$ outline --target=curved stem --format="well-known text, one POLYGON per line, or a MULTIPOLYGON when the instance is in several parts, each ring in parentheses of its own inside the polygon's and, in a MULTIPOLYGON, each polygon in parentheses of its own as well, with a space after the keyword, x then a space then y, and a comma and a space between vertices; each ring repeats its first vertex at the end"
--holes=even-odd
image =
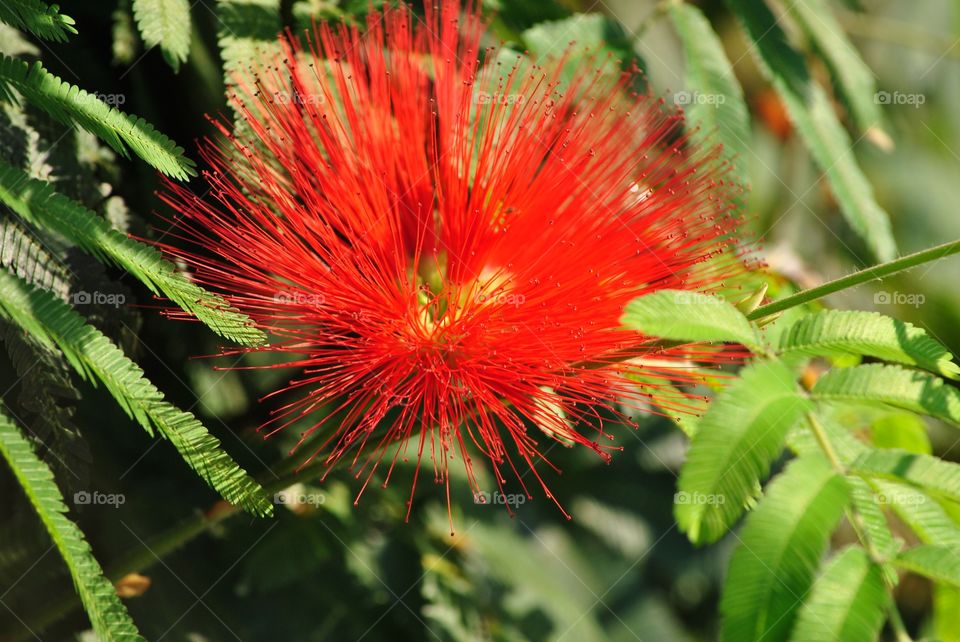
POLYGON ((760 307, 748 315, 748 319, 755 320, 819 299, 836 292, 856 286, 871 280, 878 279, 960 252, 960 239, 926 249, 883 264, 879 264, 776 301, 760 307))

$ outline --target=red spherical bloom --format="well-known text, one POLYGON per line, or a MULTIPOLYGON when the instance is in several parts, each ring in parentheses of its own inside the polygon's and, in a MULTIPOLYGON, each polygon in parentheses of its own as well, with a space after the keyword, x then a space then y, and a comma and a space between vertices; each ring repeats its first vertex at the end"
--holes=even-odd
POLYGON ((317 417, 299 440, 330 466, 345 459, 363 482, 389 480, 398 458, 415 460, 411 501, 422 461, 449 490, 449 468, 459 456, 475 491, 474 457, 483 455, 502 490, 510 472, 528 493, 531 479, 544 486, 541 474, 551 443, 582 444, 607 459, 612 446, 604 424, 645 408, 657 381, 684 381, 690 377, 668 360, 705 355, 695 346, 667 351, 618 323, 626 304, 638 295, 665 288, 714 291, 741 266, 730 236, 736 225, 718 149, 699 149, 684 138, 682 116, 648 95, 633 93, 635 75, 620 73, 615 61, 599 61, 570 75, 563 59, 540 66, 480 48, 484 29, 477 10, 449 0, 420 18, 404 7, 372 15, 365 28, 319 25, 303 40, 284 38, 284 59, 260 70, 251 82, 238 77, 233 103, 242 117, 236 131, 221 123, 219 142, 203 144, 211 197, 203 200, 172 184, 163 197, 178 213, 176 235, 195 244, 194 250, 163 246, 193 268, 198 281, 221 292, 275 338, 266 349, 297 355, 288 365, 303 372, 284 389, 302 391, 297 400, 279 408, 264 430, 269 435, 297 421, 317 417))

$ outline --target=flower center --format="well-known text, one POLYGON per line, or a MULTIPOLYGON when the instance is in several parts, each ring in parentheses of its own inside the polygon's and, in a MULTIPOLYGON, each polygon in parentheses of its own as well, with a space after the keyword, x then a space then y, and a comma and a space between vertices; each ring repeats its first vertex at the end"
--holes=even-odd
POLYGON ((513 306, 522 304, 524 296, 512 291, 514 276, 508 269, 490 266, 484 267, 476 277, 463 282, 454 282, 448 279, 446 274, 447 258, 445 253, 421 260, 415 269, 411 268, 410 275, 414 277, 417 288, 417 318, 432 339, 447 344, 453 339, 446 330, 465 314, 494 306, 513 306))

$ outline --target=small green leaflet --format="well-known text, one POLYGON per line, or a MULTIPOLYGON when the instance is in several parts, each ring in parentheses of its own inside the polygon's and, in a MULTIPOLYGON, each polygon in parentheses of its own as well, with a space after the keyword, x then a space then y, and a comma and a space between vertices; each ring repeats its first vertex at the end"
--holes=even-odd
POLYGON ((960 554, 952 548, 936 545, 920 545, 903 552, 896 558, 895 563, 898 567, 909 570, 939 582, 951 585, 955 587, 960 587, 960 554))
POLYGON ((721 601, 722 622, 721 639, 725 642, 743 642, 750 641, 779 642, 787 640, 803 598, 811 588, 816 570, 827 544, 849 501, 849 489, 843 480, 821 456, 807 456, 791 462, 783 474, 774 479, 757 508, 748 516, 739 537, 740 542, 731 559, 721 601))
POLYGON ((633 40, 618 21, 599 13, 586 13, 555 21, 542 22, 524 32, 522 36, 532 59, 536 64, 543 64, 548 58, 560 58, 568 48, 572 56, 570 63, 576 64, 591 56, 597 56, 597 63, 603 62, 605 55, 610 53, 625 66, 632 61, 639 62, 639 58, 633 47, 633 40))
POLYGON ((952 379, 960 378, 960 367, 954 362, 952 353, 941 343, 928 335, 926 331, 913 325, 875 312, 835 310, 827 310, 803 316, 781 335, 780 350, 784 353, 797 353, 813 356, 860 355, 923 368, 952 379))
POLYGON ((951 518, 940 504, 931 497, 910 485, 879 479, 872 479, 870 484, 877 489, 877 496, 888 508, 892 509, 901 520, 908 525, 923 543, 934 543, 960 549, 960 528, 951 518))
POLYGON ((814 47, 830 68, 832 78, 843 98, 857 127, 882 146, 888 146, 890 141, 881 128, 883 117, 879 106, 875 76, 860 56, 833 15, 832 10, 825 0, 797 0, 786 5, 789 12, 795 18, 814 47))
POLYGON ((218 334, 243 345, 253 346, 263 344, 267 339, 248 317, 229 305, 222 297, 203 290, 181 273, 154 248, 125 236, 114 229, 99 215, 55 191, 50 184, 34 179, 18 169, 0 161, 0 200, 28 223, 40 228, 54 231, 99 259, 121 267, 139 280, 156 294, 162 293, 188 313, 192 314, 218 334))
POLYGON ((133 0, 133 13, 140 32, 147 47, 160 46, 165 59, 176 72, 181 64, 186 61, 189 54, 191 35, 190 4, 188 0, 133 0))
POLYGON ((60 13, 57 5, 50 5, 40 0, 3 0, 0 4, 0 20, 17 28, 28 31, 42 39, 51 41, 64 42, 68 40, 69 35, 76 34, 75 21, 70 17, 60 13))
POLYGON ((815 400, 872 403, 880 403, 922 414, 926 414, 956 425, 960 424, 960 390, 949 385, 940 378, 925 372, 906 369, 896 365, 869 364, 846 368, 834 368, 822 376, 814 386, 811 395, 815 400))
POLYGON ((43 110, 55 119, 68 126, 75 125, 83 128, 97 136, 118 153, 127 157, 130 150, 162 173, 178 179, 185 180, 196 173, 194 163, 183 155, 184 150, 141 118, 120 111, 106 104, 95 96, 66 82, 49 72, 38 62, 31 64, 23 60, 0 55, 0 101, 14 101, 18 92, 31 104, 43 110))
POLYGON ((791 638, 791 642, 873 642, 877 639, 885 619, 885 613, 889 600, 881 568, 871 561, 867 553, 860 547, 852 546, 839 553, 831 560, 815 583, 800 610, 791 638))
POLYGON ((904 482, 921 489, 925 492, 944 497, 953 501, 960 501, 960 465, 931 456, 917 454, 899 450, 868 450, 857 458, 851 465, 851 472, 866 478, 876 478, 904 482))
POLYGON ((661 290, 638 298, 629 303, 621 320, 623 325, 653 338, 692 342, 724 342, 739 343, 755 351, 762 351, 762 344, 755 329, 741 312, 733 305, 717 297, 696 292, 676 290, 661 290))
POLYGON ((680 527, 696 543, 712 542, 723 536, 743 512, 746 504, 754 497, 760 482, 783 449, 787 433, 812 406, 808 400, 801 395, 792 372, 780 361, 755 361, 741 371, 740 377, 718 395, 700 421, 679 479, 675 505, 675 516, 680 527))

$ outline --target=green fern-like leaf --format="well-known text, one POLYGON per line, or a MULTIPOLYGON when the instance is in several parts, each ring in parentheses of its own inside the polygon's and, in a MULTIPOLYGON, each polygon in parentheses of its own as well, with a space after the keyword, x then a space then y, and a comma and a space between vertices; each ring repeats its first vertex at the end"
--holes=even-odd
POLYGON ((670 4, 670 17, 684 48, 687 86, 699 96, 714 99, 706 102, 698 100, 674 101, 684 104, 685 114, 692 128, 691 138, 699 143, 711 146, 721 143, 723 156, 732 166, 731 179, 742 185, 748 185, 748 146, 751 134, 749 116, 741 88, 719 38, 699 8, 687 3, 670 4))
POLYGON ((873 312, 829 310, 802 317, 781 336, 780 351, 812 355, 861 355, 923 368, 953 379, 960 378, 960 366, 953 362, 953 356, 947 348, 931 337, 922 329, 907 323, 873 312))
POLYGON ((0 271, 0 314, 10 319, 48 347, 60 349, 77 372, 88 380, 101 382, 128 414, 152 435, 154 427, 175 446, 188 465, 227 500, 253 513, 263 515, 272 513, 272 506, 262 488, 221 448, 220 443, 192 414, 182 411, 165 401, 162 393, 146 379, 142 370, 125 356, 123 352, 68 305, 42 290, 35 289, 5 271, 0 271))
POLYGON ((76 34, 75 22, 71 17, 61 14, 57 5, 50 5, 39 0, 4 0, 0 5, 0 20, 17 28, 25 30, 45 40, 63 42, 67 40, 70 34, 76 34))
POLYGON ((928 545, 921 545, 905 551, 899 555, 895 562, 898 567, 909 570, 944 584, 960 587, 960 553, 953 549, 946 546, 928 545))
POLYGON ((876 97, 876 76, 859 55, 855 47, 846 36, 842 26, 833 15, 830 3, 825 0, 799 0, 786 6, 831 71, 831 77, 850 111, 851 117, 862 131, 879 131, 882 124, 882 113, 876 97))
MULTIPOLYGON (((279 36, 283 28, 280 12, 280 0, 219 0, 217 5, 218 29, 218 44, 223 65, 224 82, 228 96, 235 97, 244 103, 249 103, 249 97, 235 90, 238 78, 248 76, 258 68, 280 58, 282 54, 279 36)), ((234 130, 241 135, 249 135, 249 127, 240 113, 234 100, 230 100, 229 105, 234 114, 234 130)))
POLYGON ((251 320, 232 307, 220 297, 206 291, 190 281, 155 249, 121 234, 95 213, 54 191, 49 184, 31 178, 22 172, 0 161, 0 200, 29 223, 42 229, 52 230, 103 261, 115 264, 142 282, 155 293, 161 293, 222 336, 243 345, 258 345, 265 341, 264 333, 255 328, 251 320))
POLYGON ((106 578, 82 533, 73 522, 66 517, 67 509, 48 466, 36 456, 29 442, 21 433, 0 404, 0 452, 13 472, 50 535, 70 570, 74 583, 95 630, 103 640, 144 640, 119 598, 112 584, 106 578))
POLYGON ((960 549, 960 528, 950 517, 944 509, 934 498, 915 488, 905 484, 884 480, 875 479, 870 482, 876 489, 884 504, 894 511, 903 522, 908 525, 921 541, 928 544, 938 544, 960 549))
POLYGON ((160 46, 166 60, 174 70, 178 70, 181 63, 186 61, 189 54, 191 34, 190 3, 186 0, 133 0, 133 12, 137 25, 145 43, 149 47, 160 46))
POLYGON ((783 450, 787 432, 812 405, 799 392, 793 373, 779 361, 758 361, 743 369, 739 378, 718 395, 700 421, 679 479, 675 510, 676 521, 695 543, 712 542, 723 536, 743 511, 772 462, 783 450))
POLYGON ((74 423, 74 406, 81 397, 73 384, 66 361, 60 353, 46 349, 17 326, 0 317, 0 343, 4 347, 19 383, 17 415, 23 424, 29 426, 31 433, 41 447, 37 454, 49 464, 66 492, 80 490, 80 485, 89 470, 91 458, 89 448, 74 423))
POLYGON ((217 9, 220 28, 218 32, 218 38, 226 81, 229 86, 234 79, 232 74, 244 70, 257 60, 266 61, 273 55, 278 55, 281 50, 277 39, 282 30, 279 0, 219 0, 217 9))
POLYGON ((872 642, 876 640, 884 621, 885 611, 889 601, 881 568, 872 562, 865 551, 858 547, 850 547, 840 553, 830 562, 814 585, 811 594, 800 610, 791 638, 791 642, 872 642))
POLYGON ((857 458, 851 465, 851 472, 867 478, 877 478, 907 483, 929 493, 954 501, 960 501, 960 465, 931 456, 918 454, 900 450, 869 450, 857 458))
POLYGON ((748 517, 740 535, 740 545, 734 552, 729 567, 721 604, 723 618, 721 640, 733 642, 775 642, 787 640, 799 607, 813 582, 815 571, 832 532, 849 501, 849 491, 842 477, 836 474, 822 457, 810 456, 793 461, 784 473, 776 478, 756 509, 748 517))
POLYGON ((48 71, 38 62, 31 65, 25 61, 0 55, 0 99, 11 101, 15 96, 14 91, 64 124, 79 126, 98 136, 117 152, 126 156, 130 150, 164 174, 183 180, 195 174, 194 164, 183 155, 183 149, 142 119, 119 111, 109 106, 95 96, 64 81, 48 71))
POLYGON ((792 47, 778 19, 764 2, 749 0, 725 0, 727 4, 743 25, 752 45, 751 49, 764 75, 769 78, 784 104, 797 131, 824 174, 850 227, 863 239, 877 258, 883 261, 893 260, 897 251, 888 213, 878 204, 872 187, 850 150, 854 147, 850 137, 837 117, 835 108, 825 90, 814 81, 801 53, 792 47))
POLYGON ((19 221, 7 217, 6 208, 0 208, 4 210, 0 215, 0 267, 6 268, 32 285, 51 291, 64 301, 68 298, 71 287, 71 275, 68 266, 58 257, 53 256, 47 249, 39 243, 19 221))
POLYGON ((663 339, 696 342, 736 342, 757 350, 762 346, 756 332, 744 315, 733 305, 719 298, 695 292, 672 290, 661 290, 656 292, 636 298, 627 305, 621 321, 626 327, 636 330, 648 336, 663 339))
POLYGON ((872 548, 879 556, 884 561, 891 559, 897 554, 899 545, 894 537, 882 508, 885 504, 885 496, 877 492, 864 480, 852 475, 846 478, 847 483, 850 488, 853 507, 859 517, 864 535, 872 548))
POLYGON ((960 391, 946 383, 940 378, 925 372, 910 370, 901 367, 878 364, 869 364, 848 368, 834 368, 819 379, 813 389, 811 397, 818 400, 885 404, 917 413, 929 415, 960 426, 960 391))

